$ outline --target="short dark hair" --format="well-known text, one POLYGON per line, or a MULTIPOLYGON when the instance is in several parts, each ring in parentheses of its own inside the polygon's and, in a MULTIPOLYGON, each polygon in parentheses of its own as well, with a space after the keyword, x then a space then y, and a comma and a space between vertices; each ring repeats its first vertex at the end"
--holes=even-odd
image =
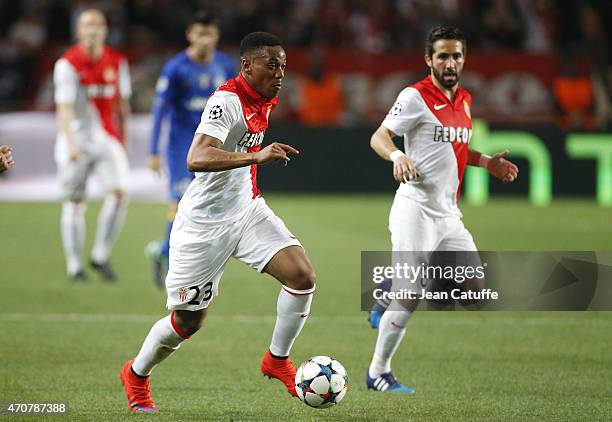
POLYGON ((187 29, 196 24, 200 24, 208 26, 209 25, 213 25, 218 26, 218 22, 216 16, 205 10, 199 10, 189 19, 187 25, 187 29))
POLYGON ((240 57, 244 57, 245 55, 253 52, 265 47, 281 46, 281 42, 280 38, 273 34, 266 32, 253 32, 248 34, 241 40, 240 47, 240 57))
POLYGON ((425 52, 431 57, 434 52, 433 45, 436 41, 441 40, 457 40, 461 41, 463 49, 464 54, 466 49, 466 41, 465 37, 460 29, 451 25, 446 24, 442 24, 432 29, 429 33, 426 40, 425 52))

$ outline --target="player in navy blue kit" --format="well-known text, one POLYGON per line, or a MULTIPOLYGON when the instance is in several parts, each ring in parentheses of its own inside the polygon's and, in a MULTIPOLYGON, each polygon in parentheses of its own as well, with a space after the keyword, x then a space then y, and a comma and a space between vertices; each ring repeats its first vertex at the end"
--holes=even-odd
POLYGON ((163 243, 151 242, 147 248, 147 253, 154 262, 154 277, 159 286, 163 288, 169 253, 169 237, 178 203, 194 176, 186 167, 187 154, 196 129, 207 101, 214 91, 228 79, 235 76, 237 72, 234 62, 228 55, 215 49, 221 35, 216 21, 211 14, 201 10, 190 21, 186 30, 186 37, 189 43, 189 47, 175 56, 164 66, 156 87, 156 98, 153 109, 154 122, 148 168, 159 173, 161 168, 160 147, 160 134, 163 121, 168 117, 170 122, 169 139, 167 144, 165 158, 168 169, 170 202, 165 237, 163 243))

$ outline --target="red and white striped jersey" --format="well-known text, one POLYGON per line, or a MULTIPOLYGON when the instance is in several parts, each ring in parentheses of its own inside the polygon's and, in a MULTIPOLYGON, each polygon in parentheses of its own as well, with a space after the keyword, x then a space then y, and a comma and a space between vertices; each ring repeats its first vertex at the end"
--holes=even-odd
MULTIPOLYGON (((196 132, 214 137, 222 142, 221 149, 231 152, 256 152, 260 150, 268 122, 269 115, 278 103, 278 99, 266 100, 250 87, 240 73, 236 78, 230 79, 216 91, 208 100, 196 132)), ((261 194, 257 185, 257 164, 218 172, 198 172, 180 202, 179 211, 194 222, 217 222, 230 221, 239 217, 251 202, 261 194)))
POLYGON ((131 85, 127 60, 123 55, 108 47, 104 47, 101 57, 95 62, 79 44, 68 50, 56 63, 54 68, 55 104, 74 103, 74 120, 71 125, 75 132, 77 145, 83 147, 102 138, 100 134, 106 134, 121 142, 122 136, 118 122, 119 99, 128 99, 131 95, 131 85))
POLYGON ((405 153, 422 175, 418 180, 401 184, 396 192, 417 202, 431 217, 444 217, 452 215, 461 215, 457 203, 468 157, 468 144, 472 135, 472 123, 470 111, 472 103, 471 95, 465 89, 459 88, 451 101, 434 84, 430 76, 402 91, 381 125, 404 138, 405 153))

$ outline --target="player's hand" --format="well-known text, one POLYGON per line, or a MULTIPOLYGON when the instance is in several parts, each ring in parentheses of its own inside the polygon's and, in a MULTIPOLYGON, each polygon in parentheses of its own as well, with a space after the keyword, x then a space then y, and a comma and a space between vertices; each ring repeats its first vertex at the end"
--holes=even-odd
POLYGON ((263 164, 267 163, 271 161, 282 161, 285 166, 287 165, 290 160, 287 154, 299 154, 298 150, 288 145, 276 142, 275 141, 261 150, 253 154, 255 164, 263 164))
POLYGON ((11 168, 14 164, 14 160, 12 156, 12 148, 6 145, 2 145, 0 148, 0 172, 6 171, 11 168))
POLYGON ((70 146, 69 149, 69 158, 71 161, 75 161, 79 159, 81 155, 81 151, 78 147, 74 146, 70 146))
POLYGON ((505 158, 509 153, 508 149, 492 156, 487 163, 486 167, 490 174, 499 179, 505 183, 509 183, 514 181, 518 176, 519 170, 517 166, 513 163, 505 159, 505 158))
POLYGON ((154 172, 159 173, 161 169, 161 162, 159 154, 154 154, 156 155, 151 155, 149 156, 147 166, 148 164, 148 168, 154 172))
POLYGON ((420 173, 416 168, 410 159, 404 155, 397 157, 393 162, 393 173, 395 180, 399 183, 406 183, 415 180, 422 175, 420 173))

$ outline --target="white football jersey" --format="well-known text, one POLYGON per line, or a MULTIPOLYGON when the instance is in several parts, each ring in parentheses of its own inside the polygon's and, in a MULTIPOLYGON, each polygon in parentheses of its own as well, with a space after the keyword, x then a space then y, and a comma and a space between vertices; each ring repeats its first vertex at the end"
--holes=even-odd
MULTIPOLYGON (((231 152, 259 152, 267 128, 269 115, 277 103, 277 99, 266 101, 250 87, 241 75, 237 77, 229 80, 210 97, 202 114, 201 121, 195 132, 215 137, 222 142, 221 149, 231 152)), ((181 200, 179 206, 179 212, 194 222, 205 223, 230 221, 240 217, 245 210, 260 193, 257 183, 257 164, 218 172, 196 172, 193 180, 181 200)))
POLYGON ((470 112, 471 96, 466 90, 459 88, 451 102, 435 85, 429 77, 403 90, 382 123, 383 126, 404 139, 404 151, 422 176, 417 180, 400 184, 397 193, 416 201, 431 217, 461 216, 457 203, 467 162, 468 144, 472 134, 472 125, 470 112))

